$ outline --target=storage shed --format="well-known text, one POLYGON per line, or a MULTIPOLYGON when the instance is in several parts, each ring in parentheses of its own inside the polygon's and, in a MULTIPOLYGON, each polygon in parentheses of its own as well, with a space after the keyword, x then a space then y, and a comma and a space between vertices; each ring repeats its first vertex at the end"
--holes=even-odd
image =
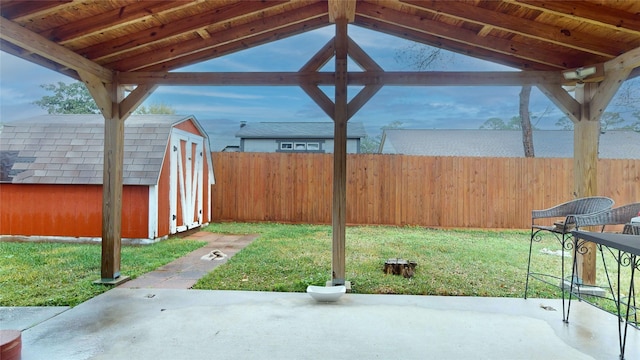
MULTIPOLYGON (((85 114, 81 115, 46 115, 4 124, 0 134, 0 239, 35 240, 52 239, 82 241, 100 241, 102 228, 102 189, 104 161, 104 119, 102 115, 85 114)), ((122 237, 123 243, 144 243, 156 241, 173 234, 203 225, 211 221, 211 204, 210 189, 214 179, 208 136, 193 116, 168 115, 133 115, 125 121, 123 181, 122 237)))

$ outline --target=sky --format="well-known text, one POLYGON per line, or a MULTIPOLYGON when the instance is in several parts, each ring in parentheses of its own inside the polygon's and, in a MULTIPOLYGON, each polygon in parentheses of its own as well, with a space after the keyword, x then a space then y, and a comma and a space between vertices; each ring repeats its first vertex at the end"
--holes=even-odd
MULTIPOLYGON (((239 143, 234 133, 239 129, 240 122, 279 122, 308 121, 331 122, 330 118, 297 86, 236 87, 232 86, 160 86, 142 105, 165 104, 175 109, 177 114, 195 116, 209 135, 213 151, 221 150, 225 146, 239 143)), ((486 120, 496 117, 507 121, 518 114, 519 87, 408 87, 384 86, 349 122, 362 122, 368 135, 374 137, 380 134, 383 126, 399 121, 402 128, 417 129, 478 129, 486 120)), ((175 71, 297 71, 328 41, 334 36, 334 28, 330 26, 180 69, 175 71)), ((0 123, 15 121, 47 113, 32 103, 49 94, 39 85, 61 82, 72 83, 73 79, 0 51, 0 123)), ((386 71, 409 71, 414 70, 406 60, 399 59, 399 54, 413 43, 399 38, 350 25, 348 35, 386 71)), ((517 71, 512 68, 444 51, 442 58, 428 70, 437 71, 517 71)), ((534 86, 531 97, 530 109, 535 127, 542 129, 559 129, 555 124, 563 113, 534 86)), ((355 96, 360 88, 350 87, 348 91, 349 97, 355 96)), ((360 71, 356 64, 349 61, 349 71, 360 71)), ((333 99, 333 88, 321 88, 333 99)), ((332 61, 323 70, 332 71, 332 61)))

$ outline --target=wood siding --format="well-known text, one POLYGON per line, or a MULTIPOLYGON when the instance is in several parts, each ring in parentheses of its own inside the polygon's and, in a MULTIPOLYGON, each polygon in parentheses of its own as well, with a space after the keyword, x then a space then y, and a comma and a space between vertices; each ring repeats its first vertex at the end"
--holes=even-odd
MULTIPOLYGON (((530 227, 532 209, 543 209, 573 199, 573 159, 545 158, 504 158, 436 157, 360 154, 347 156, 347 224, 411 225, 440 227, 524 229, 530 227)), ((212 221, 268 221, 298 223, 331 223, 332 180, 333 164, 332 155, 318 154, 216 153, 212 153, 217 182, 212 187, 212 221)), ((620 160, 600 159, 598 163, 598 195, 612 197, 618 206, 640 201, 640 160, 620 160)))
MULTIPOLYGON (((0 184, 0 234, 5 235, 34 236, 89 237, 101 237, 102 205, 102 185, 57 185, 35 184, 0 184)), ((147 186, 123 186, 123 197, 122 238, 146 238, 148 234, 148 203, 149 191, 147 186)))

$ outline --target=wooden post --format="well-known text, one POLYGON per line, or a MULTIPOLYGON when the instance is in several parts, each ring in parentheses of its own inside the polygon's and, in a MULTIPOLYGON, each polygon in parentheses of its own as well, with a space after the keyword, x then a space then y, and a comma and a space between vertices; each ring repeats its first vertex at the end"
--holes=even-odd
MULTIPOLYGON (((579 198, 598 195, 597 177, 598 154, 600 130, 600 116, 590 117, 589 105, 597 88, 597 84, 593 83, 588 83, 576 87, 576 99, 581 105, 582 109, 579 121, 574 122, 574 188, 575 196, 579 198)), ((596 285, 596 247, 594 243, 586 242, 585 247, 589 250, 583 255, 578 254, 577 262, 578 266, 578 278, 586 285, 596 285)))
POLYGON ((120 117, 119 105, 124 97, 124 88, 115 84, 111 84, 112 107, 110 118, 105 117, 104 152, 103 199, 102 228, 102 245, 101 278, 96 283, 115 284, 128 280, 120 275, 121 255, 121 232, 122 210, 123 175, 124 137, 124 119, 120 117))
POLYGON ((332 226, 333 230, 332 257, 332 285, 345 285, 345 244, 346 222, 346 176, 347 156, 346 152, 348 112, 347 91, 347 56, 348 48, 347 25, 347 18, 337 18, 336 23, 335 52, 335 101, 334 124, 334 158, 332 226))

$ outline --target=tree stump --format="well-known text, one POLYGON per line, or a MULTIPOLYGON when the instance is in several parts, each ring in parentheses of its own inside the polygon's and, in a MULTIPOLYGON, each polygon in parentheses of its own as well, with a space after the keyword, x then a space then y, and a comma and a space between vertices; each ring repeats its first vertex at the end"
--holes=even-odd
POLYGON ((410 278, 413 277, 417 263, 414 261, 409 261, 402 259, 396 258, 394 259, 389 259, 385 262, 383 270, 386 274, 401 275, 406 278, 410 278))

